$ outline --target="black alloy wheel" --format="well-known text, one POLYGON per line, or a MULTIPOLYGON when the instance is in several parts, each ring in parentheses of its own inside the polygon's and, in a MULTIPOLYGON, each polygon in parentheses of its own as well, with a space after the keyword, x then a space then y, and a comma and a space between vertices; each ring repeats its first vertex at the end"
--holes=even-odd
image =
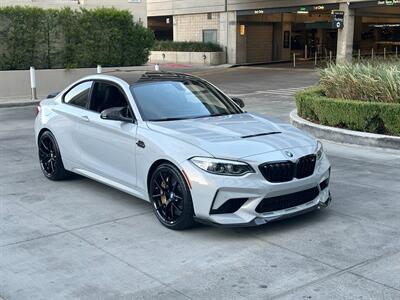
POLYGON ((61 180, 66 178, 69 176, 69 172, 65 170, 62 160, 58 145, 54 136, 50 131, 46 131, 41 134, 38 140, 39 160, 41 169, 45 177, 51 180, 61 180))
POLYGON ((179 170, 173 165, 168 163, 164 163, 157 167, 151 177, 149 187, 149 192, 154 211, 159 221, 168 228, 177 230, 184 229, 194 226, 193 214, 194 216, 192 201, 190 191, 184 178, 179 170))

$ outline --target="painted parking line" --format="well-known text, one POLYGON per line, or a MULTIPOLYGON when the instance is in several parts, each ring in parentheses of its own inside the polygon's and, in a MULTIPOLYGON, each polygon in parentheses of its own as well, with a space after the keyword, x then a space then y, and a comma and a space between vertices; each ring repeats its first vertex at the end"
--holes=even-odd
POLYGON ((269 94, 287 96, 294 96, 296 92, 300 91, 308 87, 297 87, 295 88, 277 89, 262 91, 257 91, 249 93, 237 94, 230 94, 231 96, 236 97, 245 97, 245 96, 249 97, 262 94, 269 94))

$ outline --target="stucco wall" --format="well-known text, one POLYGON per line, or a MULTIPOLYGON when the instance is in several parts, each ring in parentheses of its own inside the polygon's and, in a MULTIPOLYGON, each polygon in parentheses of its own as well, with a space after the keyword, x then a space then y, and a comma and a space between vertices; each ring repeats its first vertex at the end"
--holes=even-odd
POLYGON ((148 16, 161 16, 183 14, 189 14, 209 12, 221 12, 225 10, 225 0, 202 0, 204 1, 193 0, 147 0, 148 11, 147 9, 148 16))
MULTIPOLYGON (((87 75, 96 74, 96 68, 81 68, 79 69, 50 69, 36 70, 36 76, 37 94, 40 100, 49 94, 49 93, 62 90, 75 81, 87 75)), ((31 95, 30 82, 30 74, 29 70, 19 70, 17 71, 0 71, 0 102, 3 100, 8 100, 16 98, 30 99, 31 95)), ((116 69, 121 70, 143 70, 145 69, 152 70, 152 67, 148 66, 140 66, 138 67, 129 67, 107 68, 103 68, 103 72, 115 71, 116 69)))

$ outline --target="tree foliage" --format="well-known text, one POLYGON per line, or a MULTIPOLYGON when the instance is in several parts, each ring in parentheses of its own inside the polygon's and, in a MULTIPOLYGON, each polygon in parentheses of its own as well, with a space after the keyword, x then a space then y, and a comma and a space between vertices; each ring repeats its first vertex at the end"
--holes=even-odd
POLYGON ((16 6, 0 8, 0 69, 7 70, 27 69, 31 66, 38 68, 57 68, 92 67, 98 64, 105 66, 124 66, 141 65, 147 62, 150 49, 154 43, 154 34, 139 23, 135 23, 131 14, 127 11, 110 8, 100 8, 92 10, 83 9, 77 10, 66 8, 59 10, 16 6))

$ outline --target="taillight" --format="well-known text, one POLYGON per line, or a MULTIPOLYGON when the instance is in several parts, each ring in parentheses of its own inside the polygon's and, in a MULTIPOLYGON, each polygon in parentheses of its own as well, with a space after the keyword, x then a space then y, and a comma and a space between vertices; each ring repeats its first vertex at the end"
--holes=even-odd
POLYGON ((39 105, 38 104, 35 108, 36 115, 38 115, 39 114, 41 110, 41 106, 39 105))

